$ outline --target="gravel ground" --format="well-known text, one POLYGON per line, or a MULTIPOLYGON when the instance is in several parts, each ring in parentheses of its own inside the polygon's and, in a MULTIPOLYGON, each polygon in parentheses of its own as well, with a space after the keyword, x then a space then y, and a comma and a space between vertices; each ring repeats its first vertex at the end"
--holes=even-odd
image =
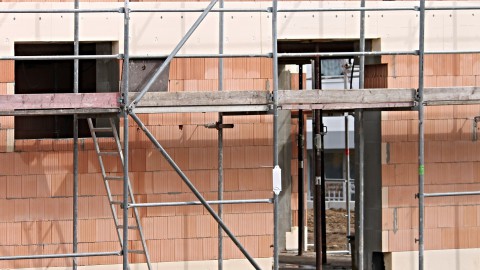
MULTIPOLYGON (((338 250, 347 250, 346 240, 347 222, 346 214, 346 210, 340 209, 330 209, 326 211, 327 237, 327 250, 331 251, 338 250)), ((313 209, 309 209, 307 218, 308 226, 308 243, 314 243, 314 213, 313 209)), ((351 215, 351 224, 352 232, 353 234, 354 222, 354 213, 352 210, 351 215)), ((313 250, 313 247, 308 248, 313 250)))

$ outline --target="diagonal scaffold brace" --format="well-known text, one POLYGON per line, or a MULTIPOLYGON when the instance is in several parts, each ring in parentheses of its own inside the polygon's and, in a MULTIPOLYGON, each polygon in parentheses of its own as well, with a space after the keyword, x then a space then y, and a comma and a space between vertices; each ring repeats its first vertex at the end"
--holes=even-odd
POLYGON ((139 127, 147 136, 171 166, 182 179, 187 186, 210 214, 221 227, 224 231, 256 270, 261 270, 260 266, 256 262, 247 251, 222 220, 200 193, 181 169, 170 156, 167 152, 153 135, 133 111, 130 111, 129 113, 133 120, 137 123, 139 127))
POLYGON ((132 101, 128 106, 130 111, 132 111, 145 94, 150 90, 154 83, 164 71, 179 51, 188 40, 198 27, 208 14, 213 8, 218 1, 219 0, 212 0, 202 13, 187 32, 174 49, 162 64, 155 72, 144 87, 142 89, 135 97, 132 101))

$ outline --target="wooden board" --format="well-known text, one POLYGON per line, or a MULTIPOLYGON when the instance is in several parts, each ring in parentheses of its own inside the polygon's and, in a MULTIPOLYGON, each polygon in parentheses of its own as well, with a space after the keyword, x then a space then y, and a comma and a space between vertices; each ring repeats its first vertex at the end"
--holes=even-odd
MULTIPOLYGON (((279 108, 284 110, 311 109, 340 110, 349 110, 357 108, 388 109, 402 109, 409 110, 417 104, 416 89, 366 89, 364 90, 308 90, 304 91, 282 90, 278 92, 279 108)), ((266 111, 272 107, 273 101, 270 93, 265 91, 224 91, 222 92, 165 92, 147 93, 137 106, 138 112, 147 113, 181 112, 250 111, 266 111)), ((119 111, 119 93, 101 93, 71 94, 45 94, 23 95, 0 95, 0 115, 26 115, 88 113, 110 113, 119 111)), ((424 97, 425 105, 447 105, 480 104, 480 87, 452 87, 450 88, 426 88, 424 97)), ((130 93, 130 101, 138 93, 130 93)))
MULTIPOLYGON (((140 107, 158 107, 187 106, 204 106, 239 105, 265 105, 270 103, 270 94, 265 91, 223 91, 219 92, 164 92, 148 93, 142 98, 137 106, 140 107)), ((137 93, 130 93, 130 100, 132 100, 137 93)))
POLYGON ((78 114, 79 118, 94 117, 98 117, 108 115, 117 114, 121 111, 118 108, 104 109, 91 108, 87 109, 81 108, 76 109, 44 109, 22 110, 13 110, 5 111, 0 109, 0 116, 17 116, 50 115, 69 115, 78 114))
POLYGON ((416 89, 366 89, 362 90, 317 90, 295 91, 279 91, 279 105, 290 104, 339 104, 349 104, 349 108, 354 104, 358 105, 371 104, 402 103, 409 103, 415 101, 416 89))
POLYGON ((80 108, 85 109, 92 108, 101 108, 105 109, 110 108, 119 108, 119 93, 83 93, 79 94, 69 93, 63 94, 27 94, 5 95, 0 95, 0 110, 4 111, 15 110, 53 109, 67 109, 80 108))
POLYGON ((480 87, 453 87, 445 88, 441 88, 426 88, 424 94, 424 99, 427 105, 435 105, 458 104, 480 104, 480 87))

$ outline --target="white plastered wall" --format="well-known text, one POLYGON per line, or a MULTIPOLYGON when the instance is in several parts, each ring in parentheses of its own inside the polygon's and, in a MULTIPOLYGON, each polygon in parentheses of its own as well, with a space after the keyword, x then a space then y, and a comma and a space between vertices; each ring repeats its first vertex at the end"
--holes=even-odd
MULTIPOLYGON (((168 54, 174 47, 200 13, 131 13, 131 54, 168 54)), ((14 42, 67 41, 73 40, 73 14, 0 14, 0 55, 13 55, 14 42)), ((326 12, 322 13, 304 12, 302 13, 280 13, 278 23, 279 39, 359 39, 359 12, 326 12)), ((426 18, 426 50, 467 50, 478 49, 477 41, 480 37, 480 11, 428 11, 426 18)), ((381 39, 381 51, 417 50, 418 44, 418 11, 381 11, 379 12, 367 12, 366 25, 366 38, 381 39)), ((271 53, 271 13, 228 13, 225 17, 225 53, 271 53)), ((118 41, 121 54, 123 46, 123 14, 117 13, 105 14, 81 14, 80 35, 82 41, 118 41)), ((216 53, 218 46, 218 14, 211 12, 179 53, 216 53)), ((358 7, 358 1, 305 1, 285 2, 281 1, 278 8, 297 8, 358 7)), ((204 8, 208 2, 190 2, 186 3, 176 2, 163 3, 133 2, 130 8, 204 8)), ((0 9, 25 8, 43 9, 52 8, 72 8, 72 3, 58 3, 46 2, 22 3, 2 2, 0 9)), ((367 3, 367 7, 412 7, 419 4, 411 1, 393 2, 372 1, 367 3)), ((271 2, 227 2, 226 8, 266 8, 271 6, 271 2)), ((95 3, 81 2, 81 8, 114 8, 121 7, 123 3, 95 3)), ((457 2, 429 2, 426 6, 480 5, 480 2, 457 2)))

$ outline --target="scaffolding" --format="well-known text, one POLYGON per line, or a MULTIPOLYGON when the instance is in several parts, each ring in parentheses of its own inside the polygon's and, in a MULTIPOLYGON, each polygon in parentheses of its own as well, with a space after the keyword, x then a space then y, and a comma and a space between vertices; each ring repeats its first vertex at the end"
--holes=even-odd
MULTIPOLYGON (((365 269, 364 254, 364 162, 363 109, 368 108, 384 109, 417 107, 419 114, 418 202, 419 210, 419 269, 424 270, 424 201, 425 197, 472 195, 478 195, 478 192, 424 193, 424 111, 426 105, 453 104, 480 104, 480 97, 465 95, 472 90, 461 88, 456 95, 446 95, 449 89, 429 89, 424 87, 424 55, 429 54, 455 54, 480 53, 480 51, 425 51, 425 12, 429 10, 478 10, 480 6, 425 7, 425 0, 419 0, 420 6, 411 7, 369 8, 365 7, 365 0, 360 0, 360 8, 336 8, 282 9, 278 7, 278 0, 273 0, 271 8, 257 9, 224 8, 223 0, 213 0, 203 9, 132 9, 129 5, 129 0, 125 0, 123 7, 108 9, 80 9, 79 0, 75 0, 73 9, 12 9, 0 10, 0 13, 74 13, 74 56, 2 56, 0 60, 74 60, 74 86, 73 93, 78 93, 79 59, 122 59, 123 63, 122 89, 120 95, 120 106, 115 102, 108 108, 99 109, 72 106, 65 108, 51 110, 41 109, 38 105, 22 102, 26 95, 15 95, 11 100, 11 107, 6 106, 0 115, 21 115, 74 114, 73 215, 73 253, 0 257, 1 260, 60 258, 74 258, 73 269, 78 268, 75 258, 93 256, 123 256, 123 270, 129 269, 128 255, 132 252, 128 244, 128 210, 143 207, 194 205, 203 205, 218 224, 218 267, 223 270, 222 241, 222 231, 226 233, 256 270, 261 268, 225 224, 222 219, 222 204, 257 203, 274 203, 274 237, 273 266, 275 270, 279 269, 278 204, 281 183, 274 172, 273 191, 273 198, 244 200, 223 200, 223 111, 261 111, 273 114, 273 168, 279 168, 278 132, 278 110, 314 110, 317 120, 321 120, 322 110, 336 109, 350 110, 355 108, 355 116, 359 124, 357 131, 360 143, 357 147, 359 159, 358 191, 359 195, 358 252, 358 269, 365 269), (218 201, 207 201, 138 117, 136 113, 160 113, 172 110, 172 105, 166 105, 158 99, 154 102, 154 106, 142 106, 142 99, 174 57, 185 58, 219 58, 219 89, 223 91, 223 58, 250 57, 265 57, 273 59, 273 88, 271 93, 230 93, 222 92, 202 94, 203 100, 178 101, 174 107, 177 112, 193 111, 205 111, 218 112, 218 201), (124 124, 123 137, 123 197, 120 203, 123 213, 123 233, 120 237, 122 250, 109 252, 85 253, 77 253, 78 239, 78 119, 93 115, 113 115, 120 112, 124 124), (298 93, 278 90, 278 59, 283 58, 358 57, 360 61, 360 89, 364 89, 365 63, 365 56, 379 56, 381 55, 416 55, 419 59, 419 72, 418 89, 411 89, 383 90, 356 91, 350 90, 330 91, 302 91, 298 93), (336 11, 351 11, 360 12, 360 48, 358 52, 327 53, 323 52, 295 53, 278 53, 278 14, 284 12, 334 12, 336 11), (163 203, 134 203, 129 200, 130 191, 128 175, 129 131, 127 127, 130 117, 139 126, 196 197, 199 201, 163 203), (200 13, 198 18, 169 55, 129 55, 129 42, 130 14, 136 12, 193 12, 200 13), (414 51, 365 51, 365 13, 380 11, 400 11, 419 12, 419 49, 414 51), (272 52, 265 54, 224 54, 223 49, 224 40, 223 15, 227 12, 257 12, 272 14, 272 52), (79 13, 123 13, 124 27, 123 31, 124 43, 123 54, 102 55, 79 55, 79 13), (192 54, 176 55, 210 12, 220 12, 219 29, 219 54, 192 54), (155 72, 143 89, 137 93, 129 93, 129 60, 137 58, 158 58, 166 57, 165 61, 155 72), (223 105, 204 101, 215 96, 223 100, 223 105), (220 205, 218 213, 210 206, 215 204, 220 205), (219 1, 219 8, 214 8, 219 1), (243 102, 250 98, 250 103, 243 102)), ((317 238, 317 269, 321 269, 322 261, 321 239, 317 238)), ((157 93, 170 103, 179 96, 168 93, 157 93)), ((323 179, 315 183, 316 191, 321 191, 323 179)), ((322 123, 318 122, 315 135, 320 135, 322 123)), ((194 92, 185 96, 196 97, 194 92)), ((43 95, 48 98, 55 98, 50 95, 43 95)))

